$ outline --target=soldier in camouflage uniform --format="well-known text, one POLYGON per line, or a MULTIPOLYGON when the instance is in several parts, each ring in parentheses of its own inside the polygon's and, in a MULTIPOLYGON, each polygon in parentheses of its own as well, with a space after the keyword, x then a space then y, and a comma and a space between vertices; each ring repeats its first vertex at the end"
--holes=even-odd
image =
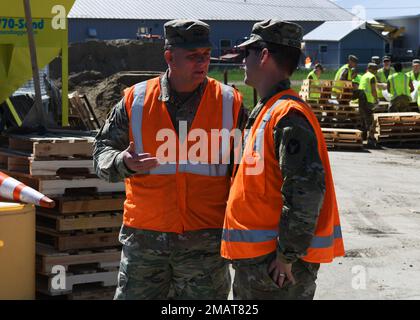
MULTIPOLYGON (((313 299, 316 287, 316 280, 320 264, 307 262, 301 259, 306 253, 311 244, 325 192, 324 168, 319 156, 317 138, 312 126, 302 114, 292 111, 286 115, 276 124, 272 133, 275 147, 273 151, 264 151, 265 154, 274 152, 281 170, 283 181, 281 192, 283 200, 283 207, 278 231, 277 250, 266 255, 250 258, 241 258, 232 260, 235 273, 233 288, 234 299, 313 299)), ((301 27, 292 23, 272 19, 263 21, 254 25, 250 39, 240 45, 245 51, 245 83, 257 89, 258 93, 261 98, 249 117, 246 128, 250 130, 259 114, 267 110, 266 103, 280 92, 290 89, 289 78, 297 66, 300 55, 301 27), (267 68, 263 70, 262 65, 271 65, 272 72, 267 68), (279 69, 286 76, 280 77, 279 69)), ((224 242, 226 242, 226 252, 235 245, 235 241, 254 244, 256 240, 228 239, 235 235, 229 231, 227 224, 228 212, 225 221, 222 249, 222 254, 229 259, 228 254, 224 255, 224 242)), ((232 191, 227 205, 232 204, 232 211, 242 215, 241 209, 234 210, 236 198, 231 199, 232 191)), ((246 232, 251 230, 253 226, 244 226, 246 232)))
MULTIPOLYGON (((165 232, 130 227, 124 224, 121 229, 119 240, 123 245, 119 276, 115 299, 227 299, 231 284, 230 275, 227 262, 220 257, 221 228, 187 231, 183 233, 165 232)), ((171 56, 170 51, 176 51, 178 55, 186 54, 185 60, 206 64, 206 70, 202 81, 191 91, 176 92, 177 84, 173 74, 186 71, 169 69, 160 79, 160 95, 157 99, 164 102, 172 123, 177 133, 180 121, 186 122, 189 130, 194 119, 208 83, 206 76, 210 59, 209 26, 201 21, 183 20, 174 20, 165 24, 165 55, 171 56)), ((136 154, 133 143, 129 137, 129 119, 124 98, 111 111, 104 125, 96 137, 94 148, 94 166, 98 176, 110 182, 117 182, 157 167, 157 159, 149 154, 136 154)), ((248 118, 242 106, 237 121, 238 127, 243 126, 248 118)), ((161 202, 167 201, 162 197, 161 202)))

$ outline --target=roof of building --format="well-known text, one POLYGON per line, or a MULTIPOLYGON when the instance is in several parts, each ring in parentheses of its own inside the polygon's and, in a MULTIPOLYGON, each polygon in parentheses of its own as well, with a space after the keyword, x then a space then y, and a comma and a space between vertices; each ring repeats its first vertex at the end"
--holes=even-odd
MULTIPOLYGON (((327 21, 304 36, 303 39, 305 41, 340 41, 352 32, 358 29, 363 29, 370 28, 368 22, 359 20, 355 20, 353 21, 327 21)), ((381 35, 378 33, 379 37, 381 35)))
POLYGON ((398 16, 382 17, 375 19, 378 20, 393 20, 410 19, 420 19, 420 14, 416 14, 412 15, 404 15, 398 16))
POLYGON ((354 19, 354 15, 330 1, 326 0, 205 0, 149 0, 145 1, 131 0, 77 0, 69 14, 69 18, 104 19, 166 20, 177 19, 223 20, 250 21, 257 21, 266 19, 270 17, 293 21, 315 21, 348 20, 354 19))

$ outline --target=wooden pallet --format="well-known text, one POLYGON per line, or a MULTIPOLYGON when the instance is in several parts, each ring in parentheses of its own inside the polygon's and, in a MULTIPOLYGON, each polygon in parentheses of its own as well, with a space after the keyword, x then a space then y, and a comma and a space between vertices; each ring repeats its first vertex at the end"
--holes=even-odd
POLYGON ((66 271, 73 271, 71 266, 87 266, 102 269, 118 268, 121 256, 121 249, 110 249, 82 250, 70 253, 62 252, 58 251, 52 247, 43 244, 37 243, 36 248, 36 270, 38 274, 51 275, 53 267, 59 265, 64 267, 66 271))
POLYGON ((92 157, 94 138, 94 132, 81 132, 65 130, 56 130, 49 132, 44 136, 35 134, 23 135, 8 135, 8 144, 9 148, 20 151, 28 152, 32 156, 36 158, 64 156, 88 157, 92 157))
POLYGON ((124 182, 113 183, 109 183, 95 176, 83 177, 76 177, 73 179, 64 179, 46 176, 41 178, 39 177, 34 177, 28 174, 17 172, 4 171, 5 173, 40 192, 48 196, 59 196, 72 193, 83 192, 88 194, 118 192, 125 192, 125 186, 124 182))
POLYGON ((100 128, 99 122, 86 96, 80 94, 76 91, 68 95, 71 115, 78 117, 86 130, 95 130, 100 128))
POLYGON ((78 214, 73 216, 65 216, 44 212, 40 208, 37 212, 37 226, 44 226, 59 232, 82 230, 87 230, 105 228, 117 228, 122 225, 123 217, 122 212, 111 212, 102 213, 104 212, 78 214))
POLYGON ((339 137, 344 139, 349 138, 347 139, 352 139, 361 140, 362 138, 362 131, 358 130, 348 129, 334 129, 322 128, 322 131, 325 137, 339 137))
POLYGON ((374 130, 371 134, 377 142, 382 144, 387 143, 420 143, 420 113, 411 113, 405 112, 403 113, 382 113, 374 114, 374 122, 373 126, 374 130))
POLYGON ((361 143, 352 143, 334 142, 326 142, 328 151, 329 150, 362 150, 363 148, 363 144, 361 143))
POLYGON ((33 158, 30 154, 22 152, 4 149, 0 149, 0 165, 7 170, 10 171, 20 172, 29 174, 33 176, 85 176, 94 174, 93 161, 90 159, 78 159, 72 158, 63 160, 63 159, 46 158, 48 159, 33 158))
POLYGON ((341 129, 339 128, 348 129, 356 129, 361 128, 361 122, 358 118, 357 121, 334 121, 334 119, 318 119, 319 123, 322 128, 328 128, 341 129), (328 120, 326 121, 320 121, 322 120, 328 120))
POLYGON ((313 80, 307 79, 304 80, 300 90, 299 95, 303 100, 310 101, 316 101, 320 103, 329 103, 329 100, 336 100, 341 104, 348 105, 352 101, 353 93, 353 84, 351 81, 347 81, 321 80, 313 80), (317 94, 321 96, 318 98, 314 98, 310 96, 313 94, 317 94))
POLYGON ((112 194, 87 195, 81 194, 77 196, 72 196, 56 197, 52 199, 57 203, 55 207, 51 209, 43 208, 45 212, 64 215, 73 215, 82 212, 88 213, 93 212, 118 211, 123 209, 125 198, 125 193, 111 193, 112 194))
POLYGON ((113 247, 120 246, 118 239, 119 233, 117 230, 111 229, 97 230, 93 233, 84 232, 62 233, 57 232, 56 230, 40 226, 36 226, 37 242, 52 246, 56 249, 61 251, 98 248, 113 247))
POLYGON ((362 131, 358 130, 348 129, 335 129, 321 128, 328 148, 331 149, 335 149, 340 148, 344 149, 348 148, 353 149, 359 149, 363 148, 362 131))
POLYGON ((53 296, 69 294, 79 285, 84 285, 92 283, 98 284, 104 287, 115 286, 117 285, 118 271, 110 271, 96 272, 90 273, 88 270, 86 273, 74 274, 66 273, 65 279, 65 283, 62 287, 58 288, 54 287, 54 283, 58 282, 54 279, 54 275, 49 276, 37 274, 36 279, 36 285, 37 291, 45 294, 53 296))
POLYGON ((321 96, 321 98, 315 99, 311 97, 311 94, 315 92, 304 92, 300 91, 299 94, 300 98, 307 102, 314 101, 315 101, 320 104, 334 104, 330 101, 337 101, 339 105, 340 104, 345 105, 349 105, 350 101, 352 101, 352 92, 351 94, 347 93, 343 94, 340 94, 341 98, 336 98, 329 96, 321 96))
POLYGON ((78 285, 73 288, 72 292, 64 295, 53 296, 39 292, 36 293, 36 299, 39 300, 100 300, 113 300, 115 293, 116 287, 114 286, 104 287, 100 285, 96 284, 86 284, 82 285, 78 285))

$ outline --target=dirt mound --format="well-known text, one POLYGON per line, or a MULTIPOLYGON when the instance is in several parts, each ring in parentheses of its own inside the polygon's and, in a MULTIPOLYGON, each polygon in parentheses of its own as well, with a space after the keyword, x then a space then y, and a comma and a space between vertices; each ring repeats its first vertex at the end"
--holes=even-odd
POLYGON ((97 81, 93 81, 87 77, 90 75, 94 77, 96 74, 85 74, 85 80, 79 85, 73 86, 69 88, 69 92, 78 90, 78 92, 86 94, 94 109, 96 115, 101 123, 106 119, 106 115, 113 106, 120 101, 123 96, 124 89, 138 83, 157 76, 161 73, 157 72, 119 72, 107 78, 97 81))
MULTIPOLYGON (((122 71, 163 71, 167 68, 163 56, 163 43, 145 43, 139 40, 113 40, 105 41, 91 40, 83 43, 72 43, 69 47, 69 74, 80 73, 88 71, 93 71, 100 72, 104 78, 122 71)), ((61 78, 61 59, 55 59, 50 66, 50 78, 57 79, 61 78)))
MULTIPOLYGON (((102 124, 108 112, 122 97, 122 93, 124 89, 139 82, 155 77, 168 68, 163 57, 163 42, 153 43, 146 43, 140 40, 116 40, 102 41, 93 40, 82 43, 74 43, 69 46, 69 93, 76 90, 87 95, 96 115, 102 124)), ((61 88, 61 59, 56 59, 50 65, 50 75, 57 87, 61 88)))

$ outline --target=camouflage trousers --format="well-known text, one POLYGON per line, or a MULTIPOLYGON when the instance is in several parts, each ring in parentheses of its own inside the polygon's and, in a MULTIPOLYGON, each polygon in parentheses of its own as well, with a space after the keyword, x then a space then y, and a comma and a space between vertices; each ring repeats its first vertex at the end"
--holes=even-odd
POLYGON ((227 262, 220 255, 221 229, 211 229, 187 232, 183 234, 169 233, 136 229, 123 226, 120 233, 119 240, 123 244, 117 290, 114 299, 118 300, 153 299, 227 299, 232 284, 227 262))
POLYGON ((362 129, 363 135, 363 139, 365 139, 368 137, 368 133, 370 133, 372 129, 373 119, 373 113, 374 105, 373 103, 369 103, 367 100, 366 94, 362 91, 359 95, 359 111, 361 118, 362 129))
POLYGON ((289 282, 283 288, 279 288, 273 281, 268 272, 268 268, 271 261, 275 258, 275 254, 270 254, 265 256, 252 259, 233 261, 233 267, 235 270, 235 275, 233 285, 233 296, 235 300, 312 300, 314 296, 316 288, 316 280, 320 264, 308 263, 300 259, 292 264, 292 272, 296 282, 295 286, 289 282))

